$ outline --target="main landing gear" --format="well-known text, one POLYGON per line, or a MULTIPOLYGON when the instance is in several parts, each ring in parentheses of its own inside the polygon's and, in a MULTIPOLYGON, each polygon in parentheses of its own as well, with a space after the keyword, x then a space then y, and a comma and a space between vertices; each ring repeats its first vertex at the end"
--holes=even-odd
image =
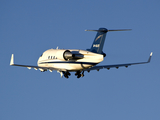
MULTIPOLYGON (((80 72, 82 71, 77 71, 75 74, 76 77, 77 75, 77 78, 84 77, 84 71, 80 72)), ((65 73, 63 70, 63 76, 68 79, 71 74, 67 71, 65 73)))
POLYGON ((63 74, 65 78, 69 78, 69 77, 71 74, 67 71, 68 72, 63 72, 63 74))
POLYGON ((76 77, 77 75, 77 78, 84 77, 84 72, 83 70, 81 74, 81 71, 77 71, 75 74, 76 77))

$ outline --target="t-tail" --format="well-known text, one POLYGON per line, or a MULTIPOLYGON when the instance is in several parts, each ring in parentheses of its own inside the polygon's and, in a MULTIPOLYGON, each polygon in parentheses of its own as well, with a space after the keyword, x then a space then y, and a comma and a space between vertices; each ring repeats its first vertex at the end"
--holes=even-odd
POLYGON ((88 31, 96 31, 97 33, 97 34, 90 49, 86 49, 92 52, 100 54, 104 54, 103 51, 103 47, 104 45, 107 32, 114 31, 128 31, 132 29, 123 29, 113 30, 109 30, 105 28, 99 28, 99 30, 85 30, 88 31))

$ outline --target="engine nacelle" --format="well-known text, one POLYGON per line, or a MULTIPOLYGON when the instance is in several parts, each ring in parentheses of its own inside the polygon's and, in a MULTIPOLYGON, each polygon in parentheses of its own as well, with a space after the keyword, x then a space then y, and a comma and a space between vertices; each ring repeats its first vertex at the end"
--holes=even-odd
POLYGON ((74 55, 75 54, 73 54, 68 50, 58 50, 56 53, 56 57, 60 60, 66 61, 70 59, 73 59, 74 55))

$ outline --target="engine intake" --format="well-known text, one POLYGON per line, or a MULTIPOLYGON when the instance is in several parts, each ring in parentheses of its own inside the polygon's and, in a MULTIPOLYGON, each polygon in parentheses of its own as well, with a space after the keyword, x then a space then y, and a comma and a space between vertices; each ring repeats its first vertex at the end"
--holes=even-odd
POLYGON ((73 58, 74 55, 68 50, 57 50, 56 55, 56 56, 59 60, 66 61, 70 59, 74 59, 73 58))
POLYGON ((73 54, 68 50, 66 50, 63 55, 63 56, 65 60, 72 59, 73 59, 74 55, 75 54, 73 54))

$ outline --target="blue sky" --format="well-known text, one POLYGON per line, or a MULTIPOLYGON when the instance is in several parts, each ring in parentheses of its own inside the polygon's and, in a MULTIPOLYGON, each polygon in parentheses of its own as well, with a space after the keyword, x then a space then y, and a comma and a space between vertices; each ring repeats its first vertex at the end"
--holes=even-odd
POLYGON ((160 27, 160 7, 160 0, 75 0, 59 0, 55 1, 31 0, 25 1, 13 0, 0 0, 0 52, 1 56, 0 83, 0 120, 55 120, 111 120, 160 120, 160 74, 159 70, 160 66, 159 59, 160 61, 160 35, 159 31, 160 27), (57 47, 67 49, 89 49, 97 32, 85 32, 84 29, 97 29, 101 27, 105 27, 109 29, 132 29, 132 31, 120 32, 108 32, 103 51, 107 54, 106 59, 100 64, 111 64, 135 62, 147 61, 150 53, 153 52, 152 62, 148 64, 132 66, 127 68, 112 69, 108 70, 93 71, 86 73, 84 78, 77 79, 73 73, 70 79, 60 78, 60 74, 55 71, 51 73, 49 71, 42 73, 33 69, 29 70, 27 68, 13 67, 9 65, 11 54, 15 53, 15 63, 23 64, 36 65, 39 57, 45 50, 57 47))

